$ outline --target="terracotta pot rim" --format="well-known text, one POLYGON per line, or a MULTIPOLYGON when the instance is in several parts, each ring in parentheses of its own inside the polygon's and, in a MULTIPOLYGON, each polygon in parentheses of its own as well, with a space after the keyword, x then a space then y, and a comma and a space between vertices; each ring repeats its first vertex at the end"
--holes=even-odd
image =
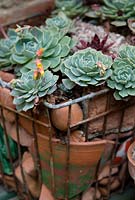
MULTIPOLYGON (((108 143, 113 144, 116 142, 109 140, 104 140, 104 139, 100 141, 96 141, 84 142, 70 142, 70 146, 92 146, 102 144, 107 144, 108 143)), ((63 145, 60 140, 61 139, 53 138, 52 137, 52 142, 57 143, 59 143, 63 145)), ((49 137, 41 134, 39 132, 38 134, 39 136, 47 140, 49 140, 49 137)))
POLYGON ((135 166, 135 160, 133 160, 131 154, 132 154, 132 150, 135 145, 135 140, 130 146, 128 149, 127 154, 128 159, 130 163, 133 163, 131 164, 135 166))

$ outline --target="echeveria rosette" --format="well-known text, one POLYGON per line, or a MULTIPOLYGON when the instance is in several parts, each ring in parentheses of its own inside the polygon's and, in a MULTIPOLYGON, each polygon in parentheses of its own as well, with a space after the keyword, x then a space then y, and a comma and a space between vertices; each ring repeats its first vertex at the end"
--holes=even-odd
POLYGON ((7 34, 7 38, 3 39, 0 40, 0 69, 2 69, 8 67, 12 65, 10 58, 13 52, 14 45, 15 45, 19 38, 16 32, 14 31, 16 30, 10 29, 9 29, 7 34))
POLYGON ((36 28, 31 29, 33 30, 26 29, 22 32, 21 33, 19 39, 15 45, 14 50, 14 52, 12 54, 11 60, 13 64, 19 64, 23 65, 30 61, 31 60, 35 57, 36 57, 36 52, 40 47, 41 46, 40 44, 39 37, 41 32, 40 29, 36 28), (37 37, 35 37, 34 33, 38 35, 39 33, 39 36, 37 37))
POLYGON ((114 61, 112 69, 113 71, 112 75, 108 81, 107 82, 108 86, 113 89, 115 90, 114 95, 114 96, 116 100, 120 100, 129 96, 135 96, 135 47, 133 46, 128 45, 122 47, 119 53, 119 57, 116 59, 114 61))
POLYGON ((127 64, 135 68, 135 46, 127 45, 122 45, 119 52, 119 57, 120 57, 122 62, 125 63, 124 66, 126 64, 127 66, 127 64))
POLYGON ((104 82, 111 76, 112 72, 111 68, 112 62, 112 61, 111 57, 105 55, 100 52, 95 50, 91 48, 87 48, 87 49, 76 52, 75 54, 69 57, 65 60, 64 61, 61 67, 61 69, 62 73, 66 75, 69 79, 63 79, 63 82, 66 88, 70 89, 76 84, 83 87, 87 87, 88 85, 92 85, 97 86, 103 83, 104 82))
POLYGON ((104 4, 106 4, 102 7, 101 11, 101 15, 103 19, 109 18, 110 19, 115 21, 112 21, 112 24, 116 26, 125 26, 127 23, 127 19, 131 18, 135 16, 135 0, 104 0, 104 4))
POLYGON ((15 104, 18 111, 26 111, 34 107, 34 106, 37 102, 37 99, 44 97, 53 93, 56 89, 56 83, 58 79, 58 76, 54 75, 48 69, 43 76, 40 79, 36 80, 33 79, 33 73, 29 73, 21 76, 21 78, 19 79, 14 80, 12 84, 12 90, 11 95, 15 97, 14 98, 13 103, 15 104))
POLYGON ((55 30, 56 29, 57 31, 61 31, 64 35, 71 29, 72 25, 72 23, 71 19, 69 19, 63 12, 59 12, 61 13, 58 13, 58 15, 51 18, 48 18, 46 21, 46 25, 49 29, 51 28, 55 30))
POLYGON ((51 29, 41 28, 34 27, 26 32, 26 36, 24 32, 24 34, 23 38, 18 41, 15 47, 15 51, 13 55, 12 56, 12 62, 18 64, 23 65, 22 70, 21 68, 21 73, 26 73, 32 70, 33 71, 36 67, 35 60, 37 56, 37 52, 40 48, 41 49, 43 50, 42 54, 40 57, 44 66, 45 70, 49 68, 53 71, 55 71, 55 72, 59 70, 62 59, 68 55, 71 49, 74 45, 74 43, 71 37, 61 34, 61 31, 55 31, 51 29))
POLYGON ((57 14, 61 11, 65 13, 67 16, 72 18, 73 17, 81 15, 88 11, 88 7, 87 7, 83 5, 83 1, 81 0, 57 0, 55 1, 56 7, 56 8, 53 12, 53 14, 57 14))

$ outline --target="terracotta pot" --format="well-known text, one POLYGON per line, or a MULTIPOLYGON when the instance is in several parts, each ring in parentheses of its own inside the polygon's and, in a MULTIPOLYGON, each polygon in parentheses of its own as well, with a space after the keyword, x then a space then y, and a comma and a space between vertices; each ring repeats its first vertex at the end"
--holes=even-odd
MULTIPOLYGON (((19 117, 19 123, 26 131, 32 135, 33 135, 33 123, 29 118, 28 120, 27 115, 28 117, 32 117, 31 112, 32 111, 28 111, 26 112, 22 112, 25 116, 26 114, 26 117, 20 116, 19 117)), ((51 132, 54 136, 55 132, 55 131, 53 127, 49 128, 43 125, 41 125, 37 123, 35 123, 35 129, 36 133, 41 133, 39 134, 47 135, 47 137, 50 133, 50 130, 51 132)), ((34 114, 33 118, 36 120, 37 120, 47 125, 49 125, 49 119, 48 119, 45 107, 44 108, 40 113, 41 114, 34 114)))
MULTIPOLYGON (((103 141, 87 142, 71 142, 70 145, 70 149, 69 172, 69 189, 68 198, 71 198, 76 195, 83 191, 85 191, 89 184, 93 181, 95 177, 96 169, 98 163, 105 149, 107 143, 112 143, 111 141, 101 140, 103 141)), ((52 166, 52 160, 54 160, 54 173, 55 191, 53 195, 55 195, 55 198, 62 199, 64 198, 66 190, 65 189, 65 181, 67 174, 66 168, 67 164, 66 160, 67 158, 67 150, 66 145, 63 145, 60 140, 56 139, 52 139, 51 144, 52 142, 52 146, 53 158, 51 155, 50 151, 49 138, 45 136, 38 134, 38 138, 39 152, 41 160, 41 162, 42 174, 43 182, 51 191, 52 187, 52 183, 51 185, 52 177, 52 168, 49 166, 52 166)), ((34 155, 35 153, 34 142, 32 146, 31 146, 30 150, 34 155)))
POLYGON ((133 179, 135 182, 135 161, 132 157, 133 148, 134 150, 135 148, 135 142, 133 142, 130 146, 127 152, 128 162, 128 167, 130 175, 133 179))
POLYGON ((134 116, 135 110, 135 99, 134 97, 132 98, 128 101, 116 101, 113 96, 113 95, 110 90, 110 92, 107 94, 103 94, 92 99, 89 104, 89 118, 96 118, 95 120, 91 121, 90 122, 88 126, 89 126, 89 133, 99 132, 104 131, 104 124, 105 118, 102 114, 106 112, 106 124, 105 128, 107 132, 118 132, 122 114, 122 109, 126 111, 124 111, 124 116, 122 122, 121 131, 128 131, 134 127, 135 115, 134 116), (99 115, 101 115, 101 117, 97 119, 96 117, 99 115), (113 112, 109 113, 110 110, 116 110, 113 112), (109 99, 107 104, 107 99, 109 95, 109 99), (127 108, 122 108, 124 106, 127 108), (127 106, 130 105, 129 107, 127 106), (107 105, 108 103, 108 107, 107 105))
POLYGON ((43 183, 41 190, 41 192, 39 200, 54 200, 54 198, 51 193, 51 192, 43 183))
MULTIPOLYGON (((20 144, 23 146, 29 147, 31 145, 33 137, 29 134, 21 127, 19 126, 18 128, 19 132, 19 136, 20 144)), ((7 133, 14 141, 18 142, 17 134, 16 125, 15 123, 11 123, 7 121, 5 121, 5 127, 7 131, 7 133)), ((1 118, 0 119, 0 123, 4 129, 4 126, 3 126, 1 118)))
MULTIPOLYGON (((0 104, 4 106, 7 106, 12 109, 15 109, 15 105, 13 103, 13 99, 10 94, 10 90, 9 89, 0 87, 0 104)), ((3 108, 3 113, 5 120, 9 121, 10 122, 14 122, 15 120, 15 113, 11 111, 7 110, 9 109, 3 108)), ((1 113, 0 111, 0 115, 1 117, 1 113)))
POLYGON ((15 75, 7 72, 1 71, 0 72, 0 77, 3 81, 8 82, 9 82, 16 77, 15 76, 15 75))

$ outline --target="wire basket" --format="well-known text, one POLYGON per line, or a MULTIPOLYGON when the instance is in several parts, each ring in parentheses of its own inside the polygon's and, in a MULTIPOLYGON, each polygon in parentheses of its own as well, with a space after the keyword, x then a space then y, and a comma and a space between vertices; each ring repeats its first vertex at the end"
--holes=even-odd
MULTIPOLYGON (((29 114, 24 113, 20 113, 10 107, 7 106, 0 103, 1 120, 1 124, 4 130, 5 141, 14 180, 14 187, 20 199, 33 199, 29 186, 26 179, 22 161, 22 152, 19 131, 20 124, 24 124, 19 122, 23 119, 29 123, 23 128, 30 130, 33 142, 28 150, 32 152, 35 163, 36 170, 38 174, 38 180, 40 184, 43 183, 50 189, 55 199, 81 199, 81 193, 90 188, 94 188, 94 199, 97 199, 96 194, 98 190, 102 196, 101 199, 108 199, 113 191, 117 192, 123 190, 128 179, 127 170, 126 151, 125 146, 134 139, 135 122, 134 124, 135 118, 133 110, 135 109, 135 102, 134 98, 126 102, 118 102, 114 101, 112 94, 108 89, 106 89, 89 94, 79 98, 55 105, 54 105, 44 101, 44 108, 42 111, 45 115, 47 119, 46 123, 35 116, 34 112, 32 110, 29 114), (18 160, 16 164, 20 166, 22 177, 22 184, 18 180, 15 173, 16 165, 11 153, 12 151, 9 142, 8 131, 6 125, 6 121, 5 110, 7 110, 14 114, 15 120, 17 138, 18 160), (66 137, 58 138, 54 138, 53 126, 50 114, 52 110, 62 108, 68 106, 68 125, 66 137), (83 120, 82 120, 75 124, 71 124, 71 113, 72 105, 77 103, 80 105, 83 111, 83 120), (85 138, 85 142, 71 142, 71 136, 72 132, 76 127, 84 132, 85 138), (117 176, 119 183, 116 188, 111 188, 113 181, 117 176), (103 183, 103 179, 107 181, 106 187, 106 194, 101 190, 104 188, 103 183), (105 169, 109 171, 104 177, 102 174, 105 169), (39 126, 43 128, 41 132, 39 128, 39 126)), ((6 176, 2 168, 3 167, 1 162, 1 174, 3 183, 7 186, 6 176)), ((3 82, 2 87, 8 87, 8 84, 3 82)), ((56 134, 59 134, 58 129, 56 134)))

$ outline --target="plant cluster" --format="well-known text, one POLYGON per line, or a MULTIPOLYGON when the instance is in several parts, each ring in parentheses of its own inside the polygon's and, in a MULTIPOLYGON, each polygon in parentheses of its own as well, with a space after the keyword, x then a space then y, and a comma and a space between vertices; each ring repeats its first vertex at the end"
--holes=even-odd
POLYGON ((75 45, 73 41, 70 37, 66 35, 70 27, 71 23, 71 21, 63 14, 61 14, 56 17, 47 20, 47 27, 40 27, 42 28, 34 27, 32 28, 28 26, 24 27, 19 27, 15 30, 10 30, 6 39, 2 39, 0 42, 1 49, 0 52, 0 68, 9 66, 10 65, 16 66, 17 65, 21 67, 21 73, 26 73, 32 70, 33 71, 36 67, 36 63, 35 61, 37 57, 41 59, 45 70, 49 68, 53 71, 58 71, 63 58, 67 56, 70 52, 71 48, 75 45))
POLYGON ((113 24, 117 26, 121 26, 126 25, 127 21, 127 19, 128 19, 135 16, 135 0, 129 0, 131 1, 127 0, 104 0, 104 4, 106 4, 102 7, 101 12, 103 13, 102 16, 104 18, 108 18, 112 20, 113 20, 112 23, 113 24))
POLYGON ((53 13, 54 14, 56 15, 57 14, 61 11, 63 11, 67 16, 72 18, 73 17, 77 16, 82 15, 88 11, 88 7, 83 5, 83 0, 65 0, 67 1, 63 0, 56 0, 55 2, 56 8, 53 13))
POLYGON ((116 26, 123 26, 127 25, 127 22, 129 18, 134 18, 135 14, 135 0, 103 0, 103 5, 101 5, 93 6, 86 14, 86 16, 93 18, 101 18, 103 20, 107 19, 111 20, 111 24, 112 24, 116 26))
POLYGON ((74 86, 83 87, 93 87, 107 84, 108 87, 114 90, 114 95, 115 99, 119 100, 126 97, 135 95, 135 47, 128 45, 122 47, 117 58, 115 58, 113 62, 111 55, 103 55, 108 53, 108 49, 112 44, 105 45, 108 38, 108 34, 101 40, 96 34, 91 42, 92 43, 81 41, 82 46, 78 47, 78 51, 74 54, 71 50, 75 45, 75 43, 69 35, 69 31, 72 25, 72 21, 62 12, 56 16, 46 20, 46 26, 40 28, 36 27, 32 28, 28 26, 18 28, 14 30, 9 30, 6 38, 0 40, 1 49, 0 50, 0 68, 5 68, 12 65, 19 69, 19 78, 14 80, 11 84, 12 90, 11 94, 14 98, 14 103, 19 111, 26 111, 33 108, 35 106, 47 95, 49 95, 59 88, 63 89, 67 94, 74 86))

